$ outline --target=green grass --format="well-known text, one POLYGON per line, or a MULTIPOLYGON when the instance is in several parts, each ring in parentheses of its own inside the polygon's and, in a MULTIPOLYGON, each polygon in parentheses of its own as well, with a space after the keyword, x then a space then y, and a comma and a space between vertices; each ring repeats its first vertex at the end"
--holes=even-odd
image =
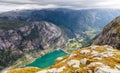
POLYGON ((70 53, 80 47, 82 47, 81 41, 80 43, 78 40, 72 40, 68 42, 66 43, 68 44, 65 44, 66 51, 69 53, 70 53))
POLYGON ((44 56, 38 58, 33 62, 25 66, 29 67, 30 66, 42 68, 46 68, 54 64, 55 60, 59 57, 67 55, 68 54, 61 50, 56 50, 54 51, 49 53, 44 55, 44 56))
POLYGON ((87 35, 90 39, 94 38, 100 31, 100 30, 93 29, 91 30, 90 30, 83 32, 82 33, 87 35))

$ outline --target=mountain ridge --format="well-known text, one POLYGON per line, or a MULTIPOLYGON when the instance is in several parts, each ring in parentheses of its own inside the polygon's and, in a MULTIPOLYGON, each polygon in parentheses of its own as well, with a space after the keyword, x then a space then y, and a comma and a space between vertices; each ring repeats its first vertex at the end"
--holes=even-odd
POLYGON ((120 32, 119 28, 120 26, 120 16, 117 17, 107 25, 106 25, 101 33, 98 37, 93 43, 93 44, 102 45, 106 44, 109 45, 113 46, 115 48, 120 49, 120 40, 119 42, 120 32))
POLYGON ((58 26, 62 29, 67 33, 68 33, 68 37, 74 37, 77 35, 75 34, 80 34, 85 35, 81 33, 85 31, 85 30, 89 30, 97 28, 98 29, 102 29, 104 26, 106 24, 112 20, 114 18, 119 15, 120 15, 119 10, 103 9, 93 9, 79 10, 65 9, 60 8, 56 9, 51 9, 35 10, 31 10, 15 11, 9 12, 0 14, 0 18, 11 20, 16 21, 14 20, 27 21, 45 21, 50 22, 58 26), (78 30, 81 30, 81 32, 79 31, 78 33, 78 30), (71 27, 72 25, 72 29, 71 27), (104 15, 105 14, 107 15, 104 15), (103 19, 105 20, 102 20, 103 19))

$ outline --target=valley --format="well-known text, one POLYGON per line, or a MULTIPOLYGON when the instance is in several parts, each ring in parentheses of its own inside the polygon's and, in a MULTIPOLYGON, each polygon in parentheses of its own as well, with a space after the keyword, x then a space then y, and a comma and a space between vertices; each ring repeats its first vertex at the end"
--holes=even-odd
MULTIPOLYGON (((104 26, 107 26, 109 25, 110 21, 120 14, 119 12, 120 10, 104 9, 96 9, 76 10, 60 8, 59 8, 57 9, 53 9, 33 10, 29 10, 13 11, 2 13, 0 15, 0 70, 3 70, 6 68, 11 71, 7 73, 18 73, 22 71, 30 73, 36 73, 37 71, 41 71, 45 69, 59 68, 62 65, 58 65, 62 60, 67 59, 67 60, 66 62, 62 62, 65 66, 68 61, 69 60, 74 59, 81 59, 81 56, 69 59, 69 57, 73 52, 78 50, 82 48, 91 46, 92 44, 97 45, 106 45, 106 43, 101 43, 102 40, 101 39, 100 33, 107 30, 111 28, 109 28, 102 30, 104 26), (60 61, 56 61, 60 59, 62 59, 60 61), (99 39, 100 38, 101 41, 100 42, 99 39)), ((67 66, 68 70, 69 69, 68 73, 74 72, 75 70, 74 68, 67 66)), ((90 62, 96 61, 93 59, 89 59, 89 63, 90 62)), ((102 49, 105 47, 99 46, 97 47, 102 49)), ((110 45, 114 48, 120 48, 110 45)), ((61 73, 66 73, 66 70, 63 72, 61 73)), ((120 20, 113 22, 116 23, 120 20)), ((84 65, 80 66, 84 68, 84 65)), ((84 72, 85 70, 85 73, 87 69, 82 71, 84 72)), ((107 62, 103 60, 102 62, 107 62)), ((92 57, 90 56, 89 56, 87 57, 92 57)), ((104 38, 103 39, 105 42, 104 38)))

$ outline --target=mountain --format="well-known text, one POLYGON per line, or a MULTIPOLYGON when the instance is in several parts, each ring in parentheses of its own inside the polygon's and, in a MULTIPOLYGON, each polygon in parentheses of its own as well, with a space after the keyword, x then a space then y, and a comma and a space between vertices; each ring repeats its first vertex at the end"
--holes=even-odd
MULTIPOLYGON (((29 52, 32 52, 32 56, 33 55, 41 50, 45 50, 51 48, 56 48, 62 46, 66 41, 65 36, 61 29, 55 25, 54 24, 43 21, 37 22, 38 21, 34 22, 27 22, 23 21, 25 22, 19 21, 20 22, 16 21, 13 22, 9 21, 0 21, 0 69, 1 69, 12 64, 19 58, 26 55, 27 53, 29 56, 29 52), (35 51, 37 52, 34 52, 35 51)), ((39 53, 38 56, 40 55, 39 53)))
POLYGON ((80 44, 81 42, 81 47, 89 46, 92 42, 95 36, 99 34, 103 27, 109 22, 117 16, 119 16, 120 14, 120 10, 110 9, 94 9, 78 10, 66 9, 62 8, 58 8, 56 9, 50 9, 34 10, 21 10, 5 12, 0 14, 0 20, 2 21, 6 20, 4 21, 9 21, 13 22, 16 21, 20 21, 24 22, 25 21, 27 22, 44 21, 52 23, 59 27, 64 33, 67 37, 66 40, 75 38, 80 44))
POLYGON ((0 14, 0 18, 3 19, 5 19, 13 21, 17 20, 22 21, 45 21, 50 22, 58 26, 63 30, 65 31, 68 36, 68 37, 73 38, 80 38, 84 37, 88 39, 91 39, 89 38, 94 36, 90 35, 98 32, 94 32, 99 30, 101 29, 109 22, 114 18, 120 15, 120 10, 108 9, 93 9, 79 10, 75 10, 60 8, 57 9, 51 9, 35 10, 25 10, 13 11, 7 12, 0 14), (87 32, 90 31, 92 32, 87 32))
POLYGON ((16 67, 20 67, 21 65, 25 65, 29 62, 32 62, 36 58, 43 55, 44 54, 49 52, 54 49, 61 48, 66 48, 65 46, 69 46, 67 47, 71 52, 71 48, 68 48, 68 47, 72 47, 74 51, 76 49, 79 47, 82 47, 87 46, 91 44, 95 36, 99 33, 106 23, 110 22, 112 19, 119 15, 120 15, 120 10, 104 9, 92 9, 82 10, 78 10, 64 9, 60 8, 58 9, 53 9, 33 10, 24 10, 12 11, 1 13, 0 14, 0 69, 1 69, 12 64, 14 64, 16 69, 16 67), (79 46, 77 48, 76 47, 76 46, 79 46), (71 40, 72 38, 72 42, 71 40), (67 41, 68 39, 68 43, 67 41))
POLYGON ((111 47, 112 46, 103 45, 105 46, 100 46, 92 45, 92 46, 79 49, 71 53, 70 55, 57 58, 55 64, 53 66, 43 69, 38 68, 34 67, 18 68, 19 69, 8 70, 7 73, 21 73, 19 72, 28 73, 120 73, 120 51, 111 47))
POLYGON ((116 18, 107 25, 106 25, 101 33, 98 37, 94 42, 93 44, 100 45, 106 45, 104 44, 109 45, 110 45, 114 47, 115 48, 120 49, 120 16, 116 18))

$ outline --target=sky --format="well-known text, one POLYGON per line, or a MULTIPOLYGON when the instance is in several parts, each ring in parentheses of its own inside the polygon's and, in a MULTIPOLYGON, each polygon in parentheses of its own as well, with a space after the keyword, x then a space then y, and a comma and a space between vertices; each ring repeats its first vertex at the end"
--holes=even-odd
POLYGON ((79 9, 86 9, 101 8, 109 8, 116 9, 120 9, 120 0, 0 0, 0 12, 10 11, 12 10, 21 9, 19 10, 24 9, 37 9, 52 8, 64 8, 79 9))

